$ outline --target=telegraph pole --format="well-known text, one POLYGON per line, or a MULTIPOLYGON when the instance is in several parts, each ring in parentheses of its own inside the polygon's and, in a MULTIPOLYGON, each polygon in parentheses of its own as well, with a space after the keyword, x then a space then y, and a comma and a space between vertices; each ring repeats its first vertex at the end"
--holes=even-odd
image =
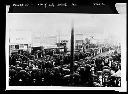
POLYGON ((70 69, 72 75, 73 73, 73 67, 74 63, 73 65, 74 55, 74 27, 72 27, 71 34, 71 58, 70 69))

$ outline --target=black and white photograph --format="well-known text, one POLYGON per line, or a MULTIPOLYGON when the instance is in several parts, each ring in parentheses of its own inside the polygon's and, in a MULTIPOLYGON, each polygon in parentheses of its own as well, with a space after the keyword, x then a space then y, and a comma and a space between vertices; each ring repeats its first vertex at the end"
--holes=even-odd
POLYGON ((126 81, 126 15, 123 10, 123 14, 90 14, 68 13, 6 13, 6 81, 7 89, 30 89, 29 86, 32 89, 48 89, 65 89, 92 90, 90 89, 100 90, 105 89, 110 90, 125 91, 127 82, 126 81))

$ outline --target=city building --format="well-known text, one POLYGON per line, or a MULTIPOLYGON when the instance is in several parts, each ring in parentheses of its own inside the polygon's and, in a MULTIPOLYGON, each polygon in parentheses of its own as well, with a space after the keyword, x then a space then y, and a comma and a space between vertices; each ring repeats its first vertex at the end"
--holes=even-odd
POLYGON ((83 38, 83 34, 75 34, 75 50, 79 50, 83 48, 83 44, 84 42, 83 38))
POLYGON ((27 31, 23 29, 24 30, 18 29, 14 30, 9 31, 11 32, 9 38, 9 50, 10 54, 13 52, 18 52, 20 50, 27 51, 31 52, 31 45, 32 47, 31 42, 31 36, 28 37, 28 35, 31 35, 31 32, 27 31))

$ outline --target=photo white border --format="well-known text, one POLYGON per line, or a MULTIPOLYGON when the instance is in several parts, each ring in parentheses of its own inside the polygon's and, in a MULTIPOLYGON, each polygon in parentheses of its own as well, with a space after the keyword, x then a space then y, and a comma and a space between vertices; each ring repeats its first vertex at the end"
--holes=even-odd
MULTIPOLYGON (((54 86, 9 86, 9 32, 8 33, 7 31, 9 31, 9 28, 8 29, 9 24, 7 23, 6 22, 6 41, 5 45, 6 49, 5 52, 6 57, 5 55, 6 59, 6 90, 113 90, 121 92, 127 92, 127 88, 126 75, 126 32, 122 33, 121 35, 125 36, 122 38, 121 47, 121 87, 70 87, 54 86)), ((7 21, 8 19, 7 15, 10 13, 6 13, 6 19, 7 21)), ((111 15, 115 15, 115 14, 108 14, 111 15)), ((91 15, 96 15, 94 14, 93 14, 91 15)), ((117 14, 116 15, 120 15, 119 16, 121 15, 117 14)), ((12 12, 11 14, 13 14, 12 12)), ((103 15, 102 13, 101 15, 103 15)))

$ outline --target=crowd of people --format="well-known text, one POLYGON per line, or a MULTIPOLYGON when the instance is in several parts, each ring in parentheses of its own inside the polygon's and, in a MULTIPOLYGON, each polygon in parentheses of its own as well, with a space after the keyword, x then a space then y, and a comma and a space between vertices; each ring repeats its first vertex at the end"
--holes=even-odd
POLYGON ((13 53, 9 56, 9 85, 12 86, 78 86, 97 87, 106 87, 104 86, 111 87, 119 87, 121 83, 121 78, 119 74, 120 74, 121 66, 121 54, 119 53, 114 53, 110 55, 104 56, 100 56, 96 58, 92 58, 90 53, 77 52, 75 53, 74 54, 73 69, 73 73, 71 73, 70 68, 71 57, 70 53, 58 54, 48 54, 41 51, 37 54, 37 52, 34 52, 34 54, 32 54, 26 51, 21 51, 23 52, 13 53))

